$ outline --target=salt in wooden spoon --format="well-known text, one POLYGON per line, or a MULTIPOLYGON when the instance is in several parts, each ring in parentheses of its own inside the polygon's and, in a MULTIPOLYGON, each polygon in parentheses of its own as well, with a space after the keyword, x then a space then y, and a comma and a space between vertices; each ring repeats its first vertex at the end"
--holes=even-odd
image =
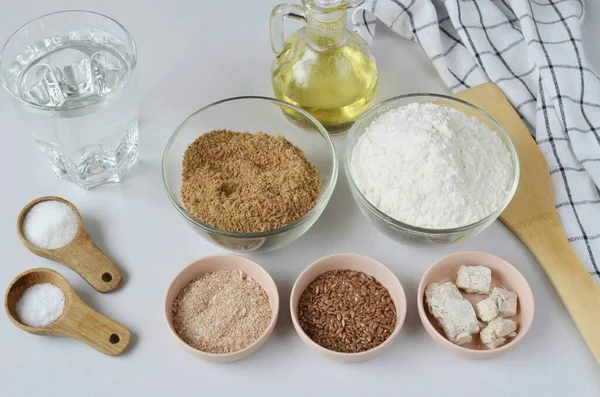
POLYGON ((519 156, 521 167, 519 186, 511 202, 499 218, 520 238, 535 256, 555 288, 597 362, 600 364, 600 288, 595 282, 571 246, 562 227, 555 207, 549 170, 543 155, 517 113, 499 88, 493 84, 484 84, 455 95, 482 108, 501 124, 510 136, 519 156))
POLYGON ((17 232, 22 243, 32 252, 37 255, 65 265, 75 271, 95 289, 100 292, 108 292, 116 289, 122 279, 122 272, 116 264, 94 244, 85 229, 82 218, 77 208, 69 201, 60 197, 50 196, 44 196, 36 199, 26 205, 18 216, 17 225, 17 232), (60 201, 70 206, 76 214, 79 221, 78 230, 73 240, 64 246, 54 249, 46 249, 37 247, 26 239, 22 229, 25 216, 32 207, 43 201, 60 201))
POLYGON ((120 355, 125 351, 131 339, 130 332, 126 327, 95 311, 83 302, 78 296, 68 281, 61 275, 52 269, 38 268, 28 270, 17 276, 10 284, 5 296, 5 308, 9 318, 18 328, 31 334, 42 335, 68 336, 79 340, 107 355, 120 355), (61 289, 65 297, 65 305, 62 315, 53 323, 45 327, 32 327, 24 325, 20 322, 15 310, 16 303, 27 288, 38 283, 50 283, 61 289))

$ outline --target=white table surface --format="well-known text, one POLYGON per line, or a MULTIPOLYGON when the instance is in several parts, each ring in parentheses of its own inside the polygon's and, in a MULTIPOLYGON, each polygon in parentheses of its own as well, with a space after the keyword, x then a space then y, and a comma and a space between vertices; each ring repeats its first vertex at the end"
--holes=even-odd
MULTIPOLYGON (((134 335, 131 348, 123 357, 107 357, 72 339, 32 336, 15 328, 4 314, 0 315, 0 396, 108 396, 215 395, 298 396, 305 395, 505 396, 511 393, 523 396, 600 396, 600 371, 541 268, 521 242, 498 221, 481 235, 457 246, 433 248, 412 248, 389 240, 364 221, 353 202, 342 170, 333 196, 321 219, 299 240, 277 252, 250 256, 269 271, 279 287, 282 306, 277 327, 266 345, 254 355, 235 364, 209 364, 189 354, 176 343, 166 326, 163 311, 164 292, 174 275, 193 259, 225 251, 202 240, 183 222, 163 192, 159 162, 165 142, 178 123, 195 110, 217 99, 244 94, 271 95, 268 14, 277 0, 243 1, 1 0, 0 42, 27 20, 59 9, 91 9, 114 17, 131 30, 139 46, 141 160, 123 183, 86 191, 54 177, 28 132, 22 127, 5 92, 0 95, 0 131, 3 143, 0 156, 3 184, 0 211, 0 284, 5 288, 14 276, 30 267, 51 267, 65 275, 88 304, 128 326, 134 335), (402 333, 390 351, 372 361, 350 365, 329 361, 303 345, 292 326, 288 306, 290 289, 299 272, 316 259, 335 252, 355 252, 368 255, 386 264, 399 277, 408 295, 409 311, 402 333), (416 309, 415 293, 422 272, 440 256, 467 248, 483 250, 499 255, 516 265, 531 284, 537 303, 535 322, 529 334, 515 351, 489 361, 471 361, 451 355, 432 341, 421 326, 416 309), (104 295, 96 292, 71 270, 30 254, 20 243, 14 230, 17 213, 29 200, 42 195, 60 195, 77 204, 93 239, 118 262, 127 275, 123 286, 116 292, 104 295)), ((447 92, 432 66, 417 46, 392 34, 381 25, 374 50, 382 77, 376 100, 411 92, 447 92)), ((600 71, 600 53, 598 46, 600 3, 588 0, 585 45, 595 68, 600 71)), ((340 156, 344 137, 334 138, 340 156)))

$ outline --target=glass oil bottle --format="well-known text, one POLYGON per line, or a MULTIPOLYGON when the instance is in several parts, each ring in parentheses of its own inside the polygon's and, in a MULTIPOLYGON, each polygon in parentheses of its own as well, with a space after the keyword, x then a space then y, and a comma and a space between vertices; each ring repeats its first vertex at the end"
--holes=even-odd
MULTIPOLYGON (((276 97, 300 107, 309 112, 327 128, 330 133, 344 131, 370 107, 376 87, 378 78, 376 63, 365 41, 356 34, 346 28, 347 10, 359 5, 361 1, 351 0, 303 0, 303 6, 287 4, 280 4, 273 9, 271 16, 271 46, 276 57, 272 66, 272 85, 276 97), (306 25, 288 38, 284 39, 283 22, 286 17, 304 21, 306 25)), ((292 114, 287 114, 294 122, 292 114)))

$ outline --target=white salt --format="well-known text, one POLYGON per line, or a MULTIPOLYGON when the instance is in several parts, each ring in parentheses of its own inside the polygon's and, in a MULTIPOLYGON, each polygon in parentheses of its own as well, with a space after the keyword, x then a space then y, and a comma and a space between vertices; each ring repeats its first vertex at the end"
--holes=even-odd
POLYGON ((25 238, 34 245, 39 248, 48 249, 55 249, 64 246, 73 240, 78 230, 79 220, 74 210, 68 205, 59 201, 43 201, 32 207, 25 216, 22 227, 25 238))
POLYGON ((17 302, 15 307, 16 313, 20 322, 28 326, 35 327, 44 327, 49 325, 56 321, 63 313, 65 302, 65 296, 61 289, 50 283, 43 283, 33 285, 25 290, 17 302))

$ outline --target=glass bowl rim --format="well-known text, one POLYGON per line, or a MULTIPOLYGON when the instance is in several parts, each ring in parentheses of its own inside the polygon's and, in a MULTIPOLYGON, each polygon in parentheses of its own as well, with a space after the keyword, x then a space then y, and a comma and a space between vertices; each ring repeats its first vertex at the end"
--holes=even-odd
POLYGON ((170 201, 181 214, 190 222, 208 232, 217 234, 226 237, 242 239, 255 239, 271 237, 293 229, 310 219, 326 205, 331 197, 337 181, 338 173, 338 163, 337 154, 329 133, 319 121, 303 109, 284 101, 274 98, 263 96, 237 96, 223 99, 213 102, 195 111, 191 114, 182 122, 178 126, 168 140, 163 153, 161 165, 163 186, 170 201), (313 126, 317 129, 328 145, 332 166, 331 176, 328 185, 320 192, 320 196, 312 209, 302 216, 293 222, 276 229, 260 232, 245 233, 241 232, 233 232, 214 227, 197 219, 179 205, 173 194, 173 190, 169 184, 167 176, 167 157, 172 145, 182 130, 192 118, 204 111, 222 104, 240 100, 256 100, 268 102, 293 109, 309 120, 313 126))
POLYGON ((504 210, 512 200, 519 184, 520 176, 520 163, 517 151, 510 137, 503 127, 490 115, 485 111, 477 106, 464 100, 447 95, 432 93, 413 93, 396 96, 383 101, 375 105, 366 111, 353 125, 350 130, 346 139, 344 150, 345 158, 344 164, 346 176, 352 191, 354 191, 363 204, 373 213, 386 222, 393 225, 404 229, 408 231, 422 234, 439 235, 467 232, 487 223, 493 218, 497 218, 504 210), (357 133, 359 126, 363 125, 369 117, 381 109, 397 101, 412 98, 435 98, 457 103, 465 106, 484 116, 497 130, 502 136, 509 150, 514 164, 513 181, 509 192, 506 196, 501 206, 495 211, 483 218, 475 222, 462 226, 451 228, 434 229, 415 226, 400 221, 386 214, 371 203, 360 190, 354 181, 350 167, 350 161, 352 154, 350 151, 350 141, 357 133))
MULTIPOLYGON (((29 102, 16 95, 8 87, 1 70, 5 52, 8 45, 15 37, 29 26, 45 18, 62 14, 87 14, 103 18, 116 24, 125 34, 131 46, 131 58, 132 62, 127 75, 128 80, 134 72, 137 66, 138 54, 137 45, 133 36, 126 27, 116 20, 109 16, 98 12, 82 9, 65 9, 44 14, 28 21, 23 24, 9 36, 0 48, 0 85, 15 99, 22 104, 38 110, 51 112, 60 111, 61 109, 46 107, 29 102)), ((124 84, 117 89, 104 96, 105 99, 121 92, 121 88, 129 81, 125 80, 124 84)), ((70 110, 93 105, 91 104, 78 107, 70 108, 70 110)))

